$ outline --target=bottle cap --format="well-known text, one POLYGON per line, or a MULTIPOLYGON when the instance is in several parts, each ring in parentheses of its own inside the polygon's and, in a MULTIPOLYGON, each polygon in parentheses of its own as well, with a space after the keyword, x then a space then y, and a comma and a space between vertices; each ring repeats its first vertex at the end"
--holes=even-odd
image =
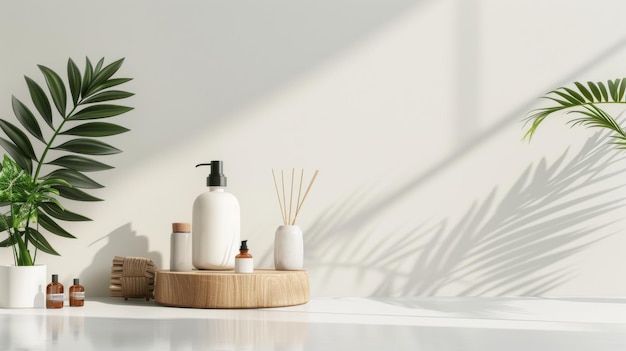
POLYGON ((190 223, 178 222, 176 223, 172 223, 172 228, 173 232, 185 233, 189 233, 191 230, 190 231, 191 226, 190 223))
POLYGON ((74 278, 73 281, 73 285, 79 285, 79 278, 74 278))
POLYGON ((58 282, 58 275, 56 274, 52 274, 52 282, 58 282))
POLYGON ((211 170, 206 182, 207 186, 216 186, 225 187, 227 184, 227 179, 222 172, 223 161, 212 161, 209 163, 205 163, 197 164, 196 167, 211 165, 211 170))
POLYGON ((241 250, 248 250, 247 244, 247 240, 245 240, 241 241, 240 251, 241 250))

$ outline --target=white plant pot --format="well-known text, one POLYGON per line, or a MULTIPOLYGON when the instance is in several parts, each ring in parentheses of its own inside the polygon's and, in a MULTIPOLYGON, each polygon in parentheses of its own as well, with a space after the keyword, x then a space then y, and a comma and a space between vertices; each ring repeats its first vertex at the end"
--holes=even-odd
POLYGON ((277 228, 275 235, 274 248, 274 261, 276 270, 299 270, 303 269, 303 233, 299 226, 295 225, 282 225, 277 228))
POLYGON ((46 289, 47 279, 46 266, 42 265, 26 266, 0 265, 0 308, 45 308, 46 289))

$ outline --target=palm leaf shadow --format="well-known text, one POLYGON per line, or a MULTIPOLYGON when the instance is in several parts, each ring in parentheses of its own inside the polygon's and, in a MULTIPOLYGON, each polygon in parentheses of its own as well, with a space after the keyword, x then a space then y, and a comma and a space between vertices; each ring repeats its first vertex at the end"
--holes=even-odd
MULTIPOLYGON (((621 173, 623 169, 613 170, 609 167, 624 158, 620 152, 611 149, 605 144, 606 133, 595 133, 576 154, 567 162, 567 149, 552 166, 542 159, 537 166, 530 165, 501 199, 497 199, 497 186, 483 201, 472 204, 458 222, 451 226, 451 219, 442 219, 434 225, 421 224, 411 230, 378 235, 374 232, 347 228, 345 219, 359 216, 359 206, 364 206, 365 193, 358 193, 320 216, 310 228, 306 228, 307 266, 325 273, 328 279, 347 269, 354 273, 351 278, 357 283, 374 274, 381 276, 377 287, 371 288, 370 295, 401 296, 450 294, 467 296, 498 295, 539 295, 546 294, 571 279, 573 272, 563 267, 563 262, 607 236, 605 228, 612 223, 597 221, 622 206, 622 201, 613 199, 608 195, 617 188, 606 183, 621 173), (336 248, 353 248, 348 253, 336 248)), ((362 222, 359 228, 365 228, 367 222, 362 222)))
MULTIPOLYGON (((314 273, 323 275, 325 279, 316 283, 326 284, 335 292, 333 277, 338 284, 348 285, 350 276, 342 275, 337 271, 348 268, 358 278, 374 273, 382 277, 378 288, 372 291, 368 285, 361 289, 352 289, 360 294, 372 294, 405 295, 421 293, 432 294, 439 292, 451 284, 462 282, 463 278, 447 276, 443 277, 443 271, 434 270, 430 260, 440 258, 440 246, 436 244, 449 234, 455 234, 458 240, 464 225, 478 233, 475 226, 480 225, 483 231, 492 230, 491 235, 498 236, 515 227, 523 217, 509 214, 515 209, 505 207, 510 203, 514 207, 532 209, 532 204, 557 203, 560 195, 559 188, 567 193, 574 193, 572 189, 563 190, 574 183, 580 174, 601 177, 606 167, 597 167, 598 163, 606 162, 605 166, 616 159, 594 162, 586 159, 590 157, 599 157, 599 152, 594 152, 590 146, 569 163, 571 174, 561 171, 555 179, 535 174, 532 180, 536 185, 524 187, 533 191, 528 204, 519 203, 525 194, 521 189, 509 192, 509 196, 519 195, 514 201, 503 201, 499 207, 495 205, 488 199, 483 202, 481 209, 496 207, 497 214, 490 214, 494 218, 509 217, 509 222, 494 220, 488 225, 479 221, 470 221, 469 218, 484 219, 484 215, 476 214, 476 205, 467 211, 465 220, 456 225, 452 230, 448 229, 448 220, 442 220, 434 225, 422 224, 404 234, 390 233, 379 234, 370 232, 361 234, 377 215, 380 210, 400 201, 421 184, 461 158, 485 140, 530 110, 535 104, 534 100, 519 107, 490 127, 479 133, 459 147, 452 155, 407 183, 390 190, 388 194, 369 202, 366 195, 368 190, 359 191, 322 213, 309 228, 303 228, 305 233, 305 263, 314 273), (375 241, 374 247, 366 251, 368 255, 362 259, 348 260, 342 249, 348 247, 360 247, 369 241, 375 241), (400 270, 406 262, 405 257, 420 257, 421 262, 412 262, 413 266, 409 272, 400 270), (430 238, 430 244, 404 245, 408 242, 417 242, 416 238, 430 238), (542 179, 544 188, 551 179, 550 190, 544 197, 540 193, 542 179), (495 224, 501 232, 489 227, 495 224), (396 240, 398 234, 407 240, 396 240), (429 269, 418 269, 422 264, 429 269)), ((533 285, 511 285, 509 292, 520 291, 521 287, 530 294, 542 294, 562 284, 570 278, 570 272, 546 273, 544 269, 542 274, 538 274, 533 285)), ((581 74, 613 57, 626 46, 626 38, 622 37, 613 44, 579 67, 561 81, 548 86, 560 86, 572 81, 581 74)), ((540 224, 549 212, 530 211, 525 220, 529 223, 536 222, 540 224)), ((456 252, 467 250, 464 246, 477 238, 462 238, 463 242, 455 242, 456 252)), ((577 238, 592 232, 593 228, 571 233, 571 237, 560 237, 564 240, 577 238)), ((607 211, 619 207, 618 202, 604 204, 607 211)), ((578 219, 569 215, 567 226, 571 228, 578 219)), ((554 173, 559 166, 559 162, 543 171, 554 173)), ((551 208, 545 207, 544 211, 559 210, 559 206, 551 208)), ((549 223, 543 223, 542 230, 547 231, 549 223)), ((455 261, 446 259, 448 266, 455 261)), ((357 278, 353 283, 363 285, 357 278)), ((614 175, 603 175, 608 179, 614 175)), ((548 256, 546 260, 557 258, 548 256)), ((510 279, 517 279, 514 274, 510 279)), ((438 267, 445 271, 446 267, 438 267)))

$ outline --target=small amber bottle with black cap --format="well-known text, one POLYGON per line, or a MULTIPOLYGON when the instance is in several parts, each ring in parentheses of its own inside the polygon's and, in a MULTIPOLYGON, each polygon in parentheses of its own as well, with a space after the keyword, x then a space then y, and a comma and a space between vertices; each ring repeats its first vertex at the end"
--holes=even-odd
POLYGON ((85 290, 83 286, 79 284, 79 279, 74 277, 73 284, 69 290, 69 303, 71 307, 79 307, 84 306, 85 294, 85 290))
POLYGON ((253 273, 253 256, 248 252, 249 250, 247 246, 247 240, 241 241, 240 252, 239 254, 235 256, 235 273, 253 273))
POLYGON ((58 275, 53 273, 52 278, 52 282, 47 285, 46 290, 46 308, 62 308, 64 303, 64 288, 62 284, 58 282, 58 275))

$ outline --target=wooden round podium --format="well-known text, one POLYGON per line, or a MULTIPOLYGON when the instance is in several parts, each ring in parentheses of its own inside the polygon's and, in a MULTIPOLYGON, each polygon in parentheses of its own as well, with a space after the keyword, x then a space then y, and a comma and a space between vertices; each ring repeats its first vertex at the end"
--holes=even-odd
POLYGON ((304 270, 294 271, 278 271, 270 269, 257 269, 252 273, 234 273, 234 271, 220 271, 196 270, 189 272, 172 272, 168 270, 159 270, 157 273, 154 293, 156 302, 165 306, 199 308, 258 308, 279 307, 303 304, 309 302, 309 285, 308 272, 304 270))

